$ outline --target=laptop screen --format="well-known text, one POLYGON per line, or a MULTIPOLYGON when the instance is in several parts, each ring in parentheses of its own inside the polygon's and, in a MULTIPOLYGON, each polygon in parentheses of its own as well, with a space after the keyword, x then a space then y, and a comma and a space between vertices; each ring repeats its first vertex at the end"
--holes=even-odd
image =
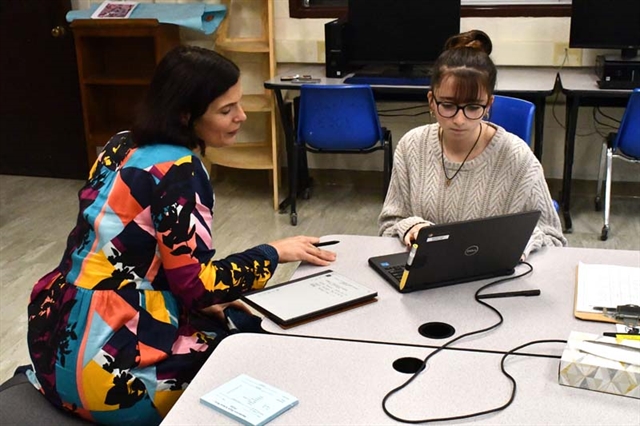
POLYGON ((414 257, 407 267, 408 252, 372 257, 369 261, 369 265, 399 290, 404 292, 432 288, 513 273, 514 269, 521 257, 541 214, 539 211, 524 212, 426 227, 420 230, 414 246, 414 257))

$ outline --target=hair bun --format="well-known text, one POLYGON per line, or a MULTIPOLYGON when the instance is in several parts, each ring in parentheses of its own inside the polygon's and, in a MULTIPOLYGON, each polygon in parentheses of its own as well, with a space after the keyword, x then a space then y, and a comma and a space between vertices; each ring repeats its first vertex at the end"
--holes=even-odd
POLYGON ((492 52, 492 43, 488 35, 482 31, 478 30, 472 30, 450 37, 445 44, 444 50, 464 48, 471 48, 483 51, 488 55, 492 52))

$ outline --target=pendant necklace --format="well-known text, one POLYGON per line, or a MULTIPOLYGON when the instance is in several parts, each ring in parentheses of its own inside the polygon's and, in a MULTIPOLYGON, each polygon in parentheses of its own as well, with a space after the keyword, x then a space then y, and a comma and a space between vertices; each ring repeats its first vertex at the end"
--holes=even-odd
POLYGON ((454 176, 449 177, 446 170, 444 159, 444 137, 442 129, 440 129, 439 136, 441 147, 441 158, 443 170, 446 179, 445 183, 447 187, 450 186, 451 182, 458 174, 461 170, 471 153, 475 148, 478 143, 480 138, 482 134, 483 127, 481 123, 479 133, 477 138, 472 147, 465 157, 460 166, 453 175, 454 176))

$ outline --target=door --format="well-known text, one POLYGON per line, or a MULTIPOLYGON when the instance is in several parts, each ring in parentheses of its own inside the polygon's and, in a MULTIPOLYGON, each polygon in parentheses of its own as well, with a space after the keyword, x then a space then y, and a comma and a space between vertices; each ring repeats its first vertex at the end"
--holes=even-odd
POLYGON ((73 37, 64 16, 71 9, 70 0, 0 0, 0 173, 67 178, 86 178, 88 170, 77 69, 73 37))

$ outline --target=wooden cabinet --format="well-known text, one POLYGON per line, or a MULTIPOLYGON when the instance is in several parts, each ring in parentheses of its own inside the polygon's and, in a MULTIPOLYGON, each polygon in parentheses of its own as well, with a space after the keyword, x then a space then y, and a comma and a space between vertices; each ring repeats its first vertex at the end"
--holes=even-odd
POLYGON ((240 68, 244 94, 241 103, 247 115, 247 121, 239 134, 235 145, 223 148, 207 148, 205 158, 215 165, 244 169, 260 169, 269 171, 273 193, 274 210, 278 208, 278 196, 279 174, 275 106, 272 94, 264 88, 263 82, 275 76, 276 69, 273 30, 273 0, 221 0, 227 7, 227 16, 218 29, 216 41, 216 49, 237 63, 240 68))
POLYGON ((176 25, 161 24, 155 19, 100 20, 79 19, 70 23, 74 35, 77 60, 89 167, 93 166, 100 148, 117 132, 129 129, 133 122, 136 107, 145 95, 157 64, 168 51, 180 44, 179 29, 176 25))

